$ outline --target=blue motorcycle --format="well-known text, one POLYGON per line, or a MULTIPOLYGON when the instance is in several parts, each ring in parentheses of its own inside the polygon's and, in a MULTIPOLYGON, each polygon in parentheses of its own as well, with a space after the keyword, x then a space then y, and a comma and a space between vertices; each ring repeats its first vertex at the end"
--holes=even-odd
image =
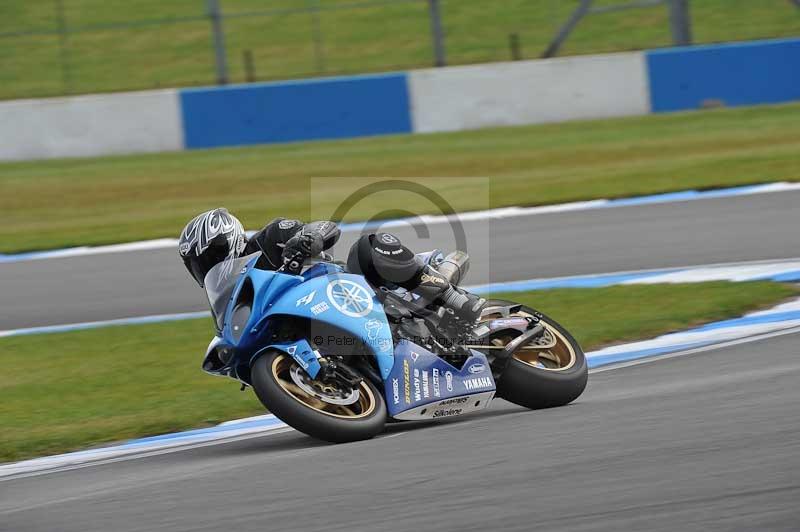
MULTIPOLYGON (((509 301, 489 300, 478 324, 467 330, 445 309, 424 309, 401 289, 379 288, 377 292, 362 276, 351 274, 332 262, 311 262, 299 276, 256 268, 260 253, 222 262, 210 270, 204 281, 216 329, 203 362, 203 369, 210 374, 230 377, 253 389, 265 407, 289 425, 313 437, 334 443, 372 438, 383 430, 387 420, 424 420, 458 416, 487 408, 495 396, 532 409, 564 405, 579 397, 586 385, 588 372, 585 356, 575 339, 555 321, 532 309, 509 301)), ((433 267, 458 265, 448 271, 448 278, 457 283, 468 268, 468 257, 458 252, 445 257, 438 251, 418 256, 433 267)))

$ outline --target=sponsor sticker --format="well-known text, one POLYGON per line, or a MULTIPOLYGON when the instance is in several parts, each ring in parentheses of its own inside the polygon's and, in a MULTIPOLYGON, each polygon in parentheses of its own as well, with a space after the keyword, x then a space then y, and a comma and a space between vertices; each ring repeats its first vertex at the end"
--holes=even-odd
POLYGON ((427 274, 422 274, 420 277, 421 282, 429 282, 435 284, 442 284, 442 285, 446 284, 446 281, 442 278, 435 276, 427 274))
POLYGON ((296 359, 294 356, 297 350, 297 346, 295 345, 287 347, 286 352, 293 357, 300 367, 305 370, 308 370, 309 366, 308 361, 304 360, 302 356, 298 356, 296 359))
POLYGON ((445 375, 446 387, 448 392, 452 392, 453 390, 453 376, 452 372, 446 370, 445 375))
POLYGON ((464 409, 458 408, 454 408, 452 409, 441 409, 434 411, 432 417, 435 418, 447 417, 460 415, 464 409))
POLYGON ((471 365, 470 365, 468 369, 469 373, 474 374, 480 373, 484 371, 485 371, 485 365, 481 363, 475 363, 471 365))
MULTIPOLYGON (((493 330, 501 329, 505 328, 523 329, 527 329, 530 324, 527 318, 501 318, 488 323, 488 326, 493 330)), ((534 321, 538 321, 537 317, 534 321)))
POLYGON ((440 390, 440 386, 439 382, 440 382, 439 376, 440 372, 437 368, 432 368, 432 381, 433 391, 434 397, 441 397, 440 390))
POLYGON ((490 387, 492 386, 492 380, 488 377, 480 377, 476 378, 470 378, 463 381, 465 386, 468 390, 472 390, 490 387))
POLYGON ((313 315, 318 315, 330 309, 328 303, 324 301, 312 306, 310 309, 313 315))
POLYGON ((393 404, 397 405, 400 403, 399 390, 399 380, 393 377, 392 382, 392 392, 393 404))
POLYGON ((443 400, 436 405, 442 407, 449 406, 463 404, 467 403, 471 396, 465 396, 463 397, 459 397, 443 400))
POLYGON ((369 340, 376 340, 379 333, 383 325, 379 320, 375 319, 371 319, 366 322, 364 326, 367 331, 369 340))
POLYGON ((404 387, 404 399, 406 404, 411 404, 410 383, 410 368, 409 364, 407 360, 403 360, 403 365, 404 387))
POLYGON ((418 402, 422 400, 420 374, 420 370, 415 367, 413 371, 414 375, 413 381, 414 389, 414 400, 418 402))
POLYGON ((288 220, 282 220, 278 223, 278 227, 281 229, 290 229, 296 226, 298 221, 294 220, 290 220, 286 219, 288 220))
POLYGON ((423 369, 422 374, 422 390, 423 398, 427 399, 430 397, 429 378, 429 372, 423 369))

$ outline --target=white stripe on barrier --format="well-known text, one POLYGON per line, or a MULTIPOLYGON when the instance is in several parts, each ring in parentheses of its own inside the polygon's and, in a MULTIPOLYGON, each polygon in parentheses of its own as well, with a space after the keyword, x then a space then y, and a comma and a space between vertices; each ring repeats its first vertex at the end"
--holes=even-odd
POLYGON ((621 53, 475 65, 409 71, 408 78, 414 132, 421 133, 466 130, 488 127, 535 124, 570 120, 645 115, 650 112, 649 85, 644 53, 640 52, 621 53))
POLYGON ((173 89, 109 94, 97 94, 57 98, 18 100, 0 103, 0 161, 29 160, 63 157, 81 157, 153 152, 176 151, 184 149, 184 139, 178 91, 173 89))

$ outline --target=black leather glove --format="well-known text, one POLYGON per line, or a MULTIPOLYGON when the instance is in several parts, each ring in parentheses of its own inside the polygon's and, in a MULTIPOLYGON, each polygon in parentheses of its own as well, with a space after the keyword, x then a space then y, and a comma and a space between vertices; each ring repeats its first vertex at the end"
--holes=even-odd
POLYGON ((317 233, 308 233, 300 232, 288 240, 285 245, 282 254, 284 269, 289 272, 295 274, 299 273, 305 259, 318 255, 322 251, 324 242, 323 237, 317 233))
POLYGON ((323 250, 323 240, 320 234, 313 233, 311 234, 300 232, 287 241, 284 248, 284 255, 288 252, 292 254, 300 252, 309 257, 317 255, 323 250))

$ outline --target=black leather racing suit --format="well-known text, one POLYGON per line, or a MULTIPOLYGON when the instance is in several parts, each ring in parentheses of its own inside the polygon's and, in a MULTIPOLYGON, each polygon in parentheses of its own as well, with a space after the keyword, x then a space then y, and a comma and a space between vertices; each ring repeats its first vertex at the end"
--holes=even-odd
POLYGON ((248 239, 244 253, 248 254, 262 251, 263 255, 256 267, 263 269, 275 270, 285 265, 285 270, 289 273, 298 274, 302 267, 302 259, 318 256, 323 251, 331 248, 338 240, 341 233, 336 223, 329 221, 317 221, 306 224, 298 220, 282 218, 276 218, 270 222, 261 230, 248 239))

